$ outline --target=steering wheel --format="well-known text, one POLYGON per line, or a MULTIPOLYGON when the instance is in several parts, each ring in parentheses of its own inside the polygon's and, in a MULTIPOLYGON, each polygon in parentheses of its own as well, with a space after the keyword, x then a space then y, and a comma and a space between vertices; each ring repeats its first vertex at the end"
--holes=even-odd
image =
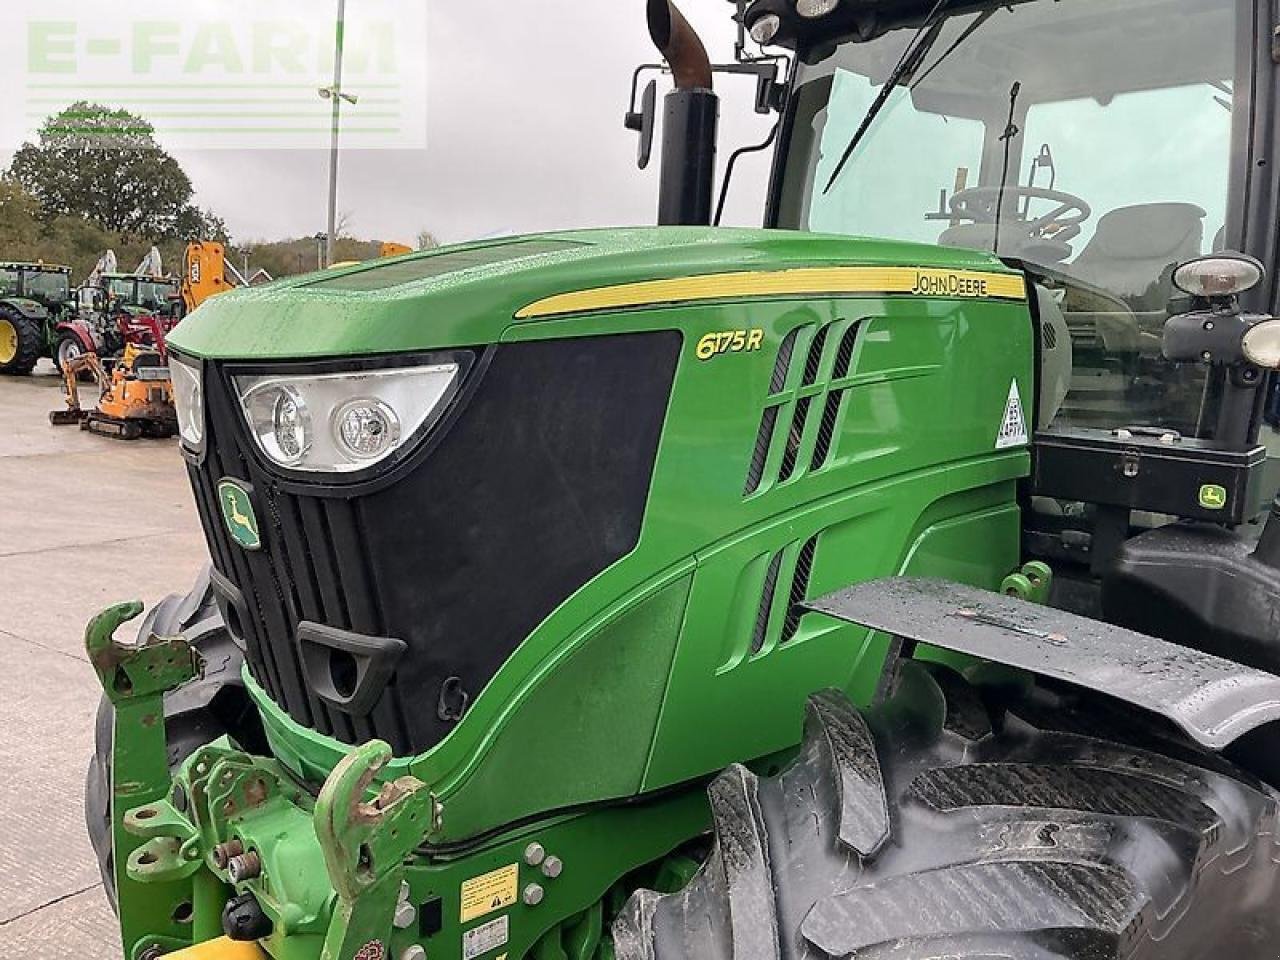
POLYGON ((997 207, 1001 208, 1001 226, 1014 225, 1033 239, 1065 242, 1073 239, 1081 233, 1081 225, 1093 214, 1090 205, 1080 197, 1061 191, 1044 188, 1013 185, 1002 189, 995 187, 976 187, 958 191, 951 197, 949 206, 953 215, 980 224, 995 224, 997 207), (1041 199, 1056 204, 1048 213, 1030 220, 1018 219, 1019 201, 1025 199, 1041 199))

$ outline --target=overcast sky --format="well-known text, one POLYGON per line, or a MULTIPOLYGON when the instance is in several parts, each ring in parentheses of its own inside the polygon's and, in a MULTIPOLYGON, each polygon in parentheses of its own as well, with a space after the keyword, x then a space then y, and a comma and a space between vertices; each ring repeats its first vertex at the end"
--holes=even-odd
MULTIPOLYGON (((347 214, 351 232, 364 238, 410 242, 425 228, 446 242, 496 234, 584 226, 649 223, 654 217, 657 163, 642 173, 635 168, 636 137, 621 126, 632 69, 655 56, 645 28, 644 0, 427 0, 423 33, 408 25, 399 33, 403 109, 413 117, 425 116, 425 149, 349 149, 342 157, 339 209, 347 214)), ((237 241, 312 234, 324 228, 328 161, 326 150, 258 148, 238 141, 236 149, 205 149, 175 135, 164 142, 193 178, 199 203, 224 217, 237 241)), ((61 18, 79 24, 66 43, 84 45, 108 9, 114 22, 141 21, 173 6, 153 0, 123 0, 107 7, 98 0, 4 0, 24 8, 28 20, 61 18)), ((119 86, 97 85, 78 67, 73 80, 33 93, 0 124, 0 163, 7 164, 14 146, 33 135, 42 114, 56 110, 57 98, 123 99, 119 86)), ((188 0, 183 18, 213 20, 239 5, 238 16, 290 18, 323 35, 335 12, 332 0, 188 0)), ((716 80, 722 93, 721 164, 734 147, 762 139, 772 121, 751 112, 753 81, 716 80)), ((724 0, 683 0, 684 11, 706 39, 714 60, 729 61, 733 43, 732 4, 724 0)), ((766 153, 741 164, 725 222, 759 225, 766 153)), ((34 64, 30 31, 7 30, 0 37, 0 58, 15 63, 34 64)), ((377 5, 418 0, 347 0, 349 29, 357 33, 377 5)), ((326 105, 307 87, 308 102, 291 110, 310 112, 324 125, 326 105)), ((361 104, 349 110, 352 124, 375 109, 366 90, 361 104)), ((318 66, 297 87, 330 83, 318 66)), ((358 75, 344 86, 361 94, 358 75)))

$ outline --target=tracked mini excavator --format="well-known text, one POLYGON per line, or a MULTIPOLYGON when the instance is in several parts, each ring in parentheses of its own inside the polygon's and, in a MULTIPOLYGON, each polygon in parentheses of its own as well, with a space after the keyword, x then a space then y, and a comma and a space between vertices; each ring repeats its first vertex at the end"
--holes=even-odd
MULTIPOLYGON (((800 960, 1270 958, 1280 955, 1280 516, 1266 467, 1267 404, 1279 362, 1276 5, 1260 0, 755 0, 738 4, 739 58, 718 66, 667 0, 650 0, 650 28, 675 82, 661 109, 660 227, 507 237, 338 269, 215 297, 168 338, 182 453, 213 562, 190 594, 157 605, 133 642, 113 635, 142 605, 113 605, 89 623, 86 645, 104 692, 86 810, 128 960, 800 960), (713 228, 718 78, 748 75, 778 126, 763 229, 713 228)), ((659 110, 655 84, 630 113, 647 155, 659 110)))
POLYGON ((64 324, 63 339, 57 354, 63 374, 65 409, 50 412, 52 425, 78 424, 90 432, 119 439, 166 438, 177 434, 177 422, 165 340, 180 319, 210 297, 236 287, 226 274, 240 277, 226 261, 223 245, 215 242, 195 242, 186 247, 183 280, 175 287, 164 281, 158 252, 155 247, 132 276, 101 272, 91 290, 102 295, 91 300, 92 318, 76 324, 64 324), (96 403, 88 410, 80 403, 81 379, 90 381, 97 389, 96 403))

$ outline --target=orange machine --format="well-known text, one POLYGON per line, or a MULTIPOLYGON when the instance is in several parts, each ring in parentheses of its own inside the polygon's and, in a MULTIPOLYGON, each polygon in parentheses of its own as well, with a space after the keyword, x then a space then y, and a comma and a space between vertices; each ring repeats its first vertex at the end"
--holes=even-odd
POLYGON ((233 282, 227 275, 229 265, 226 260, 224 246, 220 243, 212 241, 191 242, 186 248, 184 274, 181 290, 184 315, 193 311, 209 297, 233 289, 245 282, 241 279, 240 283, 233 282))
POLYGON ((50 413, 50 420, 55 425, 79 423, 81 428, 101 435, 130 440, 145 436, 162 438, 176 435, 177 427, 172 386, 165 363, 154 349, 130 343, 126 345, 123 356, 113 363, 109 374, 95 353, 84 354, 67 362, 63 367, 67 409, 50 413), (80 407, 78 377, 81 372, 89 373, 99 388, 99 399, 94 409, 86 411, 80 407))
POLYGON ((402 255, 414 252, 414 248, 404 244, 392 241, 385 241, 381 243, 379 257, 383 258, 402 255))

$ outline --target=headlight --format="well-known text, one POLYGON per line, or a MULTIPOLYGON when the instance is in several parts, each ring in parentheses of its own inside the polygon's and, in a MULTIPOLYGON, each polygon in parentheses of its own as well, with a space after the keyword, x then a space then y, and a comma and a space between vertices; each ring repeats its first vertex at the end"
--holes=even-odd
POLYGON ((383 460, 413 438, 441 404, 460 373, 457 362, 432 365, 341 373, 287 376, 261 375, 235 377, 235 386, 251 432, 261 452, 275 464, 294 469, 328 473, 345 473, 364 469, 383 460))
POLYGON ((796 0, 796 10, 800 16, 810 19, 817 19, 825 16, 835 9, 838 4, 838 0, 796 0))
POLYGON ((1225 253, 1200 257, 1183 263, 1176 268, 1172 276, 1172 282, 1178 289, 1195 297, 1210 298, 1236 296, 1244 293, 1259 285, 1265 278, 1265 270, 1259 260, 1240 254, 1225 251, 1225 253))
POLYGON ((202 375, 200 366, 170 354, 169 369, 181 441, 197 451, 202 447, 204 432, 204 413, 202 375))
POLYGON ((1257 324, 1245 333, 1242 342, 1242 350, 1246 358, 1255 365, 1267 369, 1280 369, 1280 320, 1272 319, 1257 324))

